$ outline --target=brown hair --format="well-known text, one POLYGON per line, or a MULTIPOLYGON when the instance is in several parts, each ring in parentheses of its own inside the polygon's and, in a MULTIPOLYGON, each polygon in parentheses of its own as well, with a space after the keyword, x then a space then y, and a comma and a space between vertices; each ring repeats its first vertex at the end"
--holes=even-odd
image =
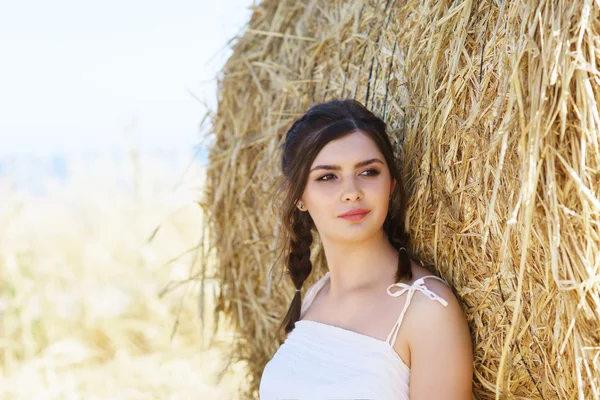
MULTIPOLYGON (((333 100, 312 106, 306 113, 294 122, 287 132, 283 145, 281 163, 283 178, 278 190, 284 193, 284 198, 279 211, 282 224, 283 241, 289 254, 287 260, 287 270, 295 287, 299 290, 312 271, 310 256, 313 239, 312 233, 315 225, 309 213, 298 210, 295 204, 303 194, 311 165, 322 148, 329 142, 343 137, 359 130, 369 136, 375 143, 383 155, 388 166, 391 176, 397 183, 391 198, 388 212, 383 227, 384 231, 390 242, 396 249, 406 248, 400 254, 398 268, 396 274, 396 283, 405 278, 412 279, 410 256, 406 249, 409 238, 404 226, 404 218, 406 199, 403 182, 395 160, 394 151, 386 132, 386 124, 355 99, 333 100)), ((296 291, 288 311, 279 328, 285 327, 286 334, 292 331, 296 322, 300 317, 302 303, 300 291, 296 291)))

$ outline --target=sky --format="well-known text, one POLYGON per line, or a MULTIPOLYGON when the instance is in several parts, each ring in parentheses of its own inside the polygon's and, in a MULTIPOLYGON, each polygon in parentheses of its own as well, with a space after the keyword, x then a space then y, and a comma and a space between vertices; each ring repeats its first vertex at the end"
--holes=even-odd
POLYGON ((44 155, 56 153, 77 153, 92 149, 102 151, 136 146, 145 149, 176 149, 192 147, 199 143, 199 123, 207 107, 216 108, 216 75, 230 54, 227 42, 242 31, 250 17, 253 0, 145 0, 105 0, 97 2, 68 0, 42 1, 21 0, 0 2, 0 157, 26 155, 44 155))

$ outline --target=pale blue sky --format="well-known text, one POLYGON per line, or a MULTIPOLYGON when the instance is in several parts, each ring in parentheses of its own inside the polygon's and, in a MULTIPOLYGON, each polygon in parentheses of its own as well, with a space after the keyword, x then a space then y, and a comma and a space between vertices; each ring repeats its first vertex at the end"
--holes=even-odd
POLYGON ((82 150, 123 148, 140 141, 143 148, 178 148, 195 145, 198 141, 198 125, 205 109, 188 91, 207 101, 211 107, 215 108, 215 90, 214 77, 230 53, 230 49, 219 51, 248 21, 253 0, 172 0, 154 1, 128 0, 78 1, 73 0, 35 1, 22 0, 12 2, 4 1, 0 6, 0 156, 26 154, 47 154, 55 152, 78 152, 82 150))

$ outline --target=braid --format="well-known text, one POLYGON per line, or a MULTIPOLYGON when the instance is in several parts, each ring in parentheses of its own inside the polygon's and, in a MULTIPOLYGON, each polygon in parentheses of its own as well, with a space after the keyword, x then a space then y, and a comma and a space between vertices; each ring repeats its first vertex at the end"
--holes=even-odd
MULTIPOLYGON (((395 215, 391 209, 384 223, 383 228, 387 235, 389 241, 399 252, 399 258, 397 270, 395 278, 397 283, 404 279, 412 279, 411 255, 408 251, 408 244, 410 240, 409 234, 405 231, 405 227, 402 216, 395 215)), ((393 203, 391 200, 390 205, 390 209, 393 203)))
MULTIPOLYGON (((288 257, 288 271, 292 281, 296 289, 300 289, 312 270, 312 263, 310 259, 311 247, 313 239, 310 223, 306 219, 299 210, 295 210, 293 218, 292 229, 292 237, 290 240, 290 253, 288 257)), ((285 327, 286 334, 293 330, 295 322, 300 318, 302 304, 300 291, 295 291, 291 304, 285 317, 279 329, 285 327)))

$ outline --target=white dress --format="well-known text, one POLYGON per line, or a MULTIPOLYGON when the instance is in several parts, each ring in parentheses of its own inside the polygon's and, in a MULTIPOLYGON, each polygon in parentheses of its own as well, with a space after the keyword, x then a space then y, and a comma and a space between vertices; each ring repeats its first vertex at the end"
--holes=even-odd
POLYGON ((393 347, 404 315, 416 290, 446 306, 448 302, 424 286, 425 277, 437 279, 448 285, 443 279, 433 275, 424 276, 416 280, 412 285, 398 282, 387 287, 387 294, 396 297, 408 292, 408 297, 397 321, 394 325, 385 341, 336 326, 309 320, 301 319, 319 291, 326 283, 329 278, 329 271, 307 291, 302 307, 300 319, 264 369, 259 386, 260 400, 348 400, 352 399, 373 400, 398 400, 409 399, 409 383, 410 369, 402 360, 393 347), (402 289, 392 293, 394 287, 402 289))

